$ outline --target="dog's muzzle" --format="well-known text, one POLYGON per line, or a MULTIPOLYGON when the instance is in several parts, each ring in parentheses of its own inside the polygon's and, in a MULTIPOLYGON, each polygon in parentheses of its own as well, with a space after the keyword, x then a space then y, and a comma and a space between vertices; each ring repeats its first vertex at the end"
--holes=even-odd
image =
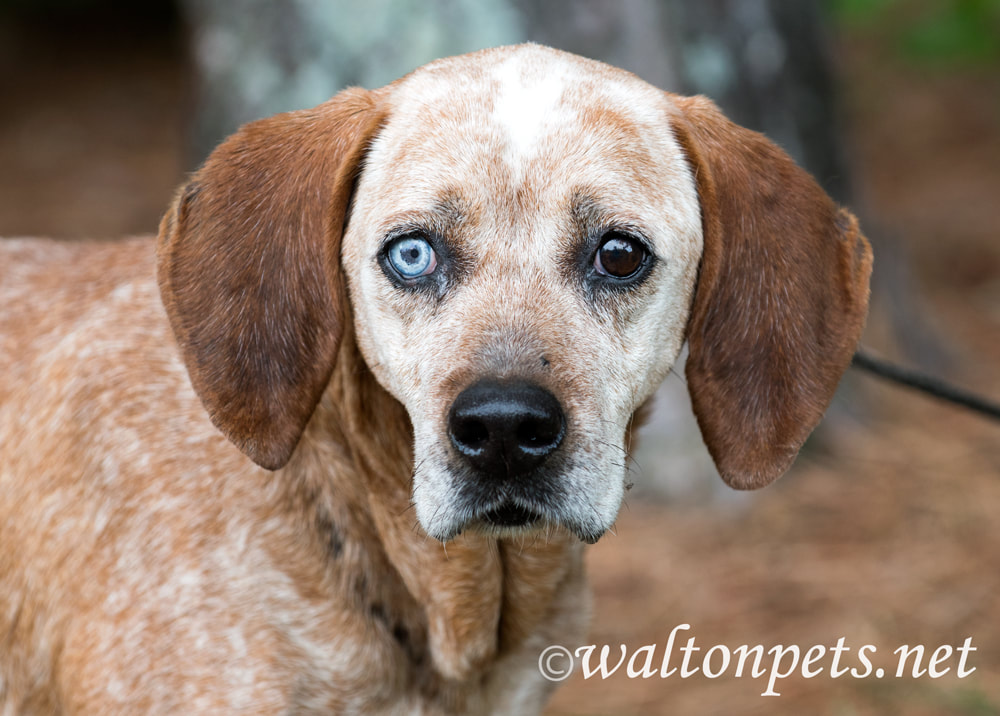
POLYGON ((507 382, 485 379, 468 387, 457 396, 449 412, 447 426, 452 445, 485 491, 498 496, 492 505, 487 504, 478 518, 494 527, 517 527, 530 525, 540 519, 541 515, 525 503, 530 503, 531 486, 522 479, 538 469, 560 447, 566 432, 566 419, 559 402, 551 392, 535 384, 526 382, 507 382))

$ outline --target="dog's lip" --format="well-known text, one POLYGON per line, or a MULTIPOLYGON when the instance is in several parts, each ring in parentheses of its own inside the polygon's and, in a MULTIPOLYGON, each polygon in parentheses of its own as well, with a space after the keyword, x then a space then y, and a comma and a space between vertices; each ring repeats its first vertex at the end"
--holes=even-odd
POLYGON ((541 520, 543 516, 534 510, 510 501, 506 501, 479 515, 479 520, 494 527, 527 527, 541 520))
POLYGON ((436 509, 433 514, 434 519, 422 523, 431 537, 446 543, 465 533, 478 534, 494 538, 517 538, 536 532, 551 533, 564 530, 588 544, 594 544, 607 532, 611 521, 606 524, 601 520, 596 508, 591 508, 592 517, 587 514, 586 503, 579 495, 574 500, 560 484, 560 476, 547 472, 536 476, 532 484, 485 484, 468 480, 465 474, 453 475, 460 486, 448 510, 436 509))
POLYGON ((448 532, 434 535, 440 541, 447 542, 468 531, 495 537, 511 537, 540 529, 559 526, 567 530, 584 543, 595 544, 607 530, 591 525, 584 525, 572 520, 568 521, 509 501, 505 501, 484 511, 448 532))

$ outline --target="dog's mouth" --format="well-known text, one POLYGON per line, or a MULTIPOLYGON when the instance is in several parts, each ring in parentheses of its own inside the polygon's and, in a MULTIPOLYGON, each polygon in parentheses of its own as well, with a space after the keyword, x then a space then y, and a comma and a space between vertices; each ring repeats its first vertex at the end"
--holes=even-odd
POLYGON ((542 519, 542 515, 528 508, 510 502, 506 502, 482 514, 479 519, 488 526, 499 528, 509 528, 530 527, 542 519))
POLYGON ((595 530, 574 522, 565 522, 543 512, 509 501, 504 502, 479 514, 465 525, 459 532, 469 530, 497 538, 508 538, 526 535, 540 529, 561 525, 587 544, 595 544, 603 533, 603 529, 595 530))
POLYGON ((433 537, 443 542, 447 542, 466 532, 476 533, 493 538, 511 538, 522 537, 544 529, 564 528, 584 542, 594 544, 606 530, 606 526, 585 522, 538 504, 536 499, 514 499, 504 496, 464 510, 465 520, 453 522, 450 529, 439 531, 427 530, 433 537))
MULTIPOLYGON (((457 459, 445 464, 443 470, 415 470, 413 500, 419 523, 431 538, 447 543, 463 533, 497 539, 521 539, 539 535, 544 539, 566 531, 586 543, 594 543, 605 533, 614 521, 622 496, 615 492, 616 474, 576 468, 581 461, 576 455, 556 454, 542 466, 529 473, 513 476, 475 472, 457 459)), ((418 459, 416 465, 425 466, 432 461, 418 459)))

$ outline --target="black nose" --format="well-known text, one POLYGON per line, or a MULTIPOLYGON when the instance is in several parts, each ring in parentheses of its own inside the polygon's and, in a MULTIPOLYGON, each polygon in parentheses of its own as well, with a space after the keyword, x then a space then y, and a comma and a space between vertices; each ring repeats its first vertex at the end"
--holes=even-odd
POLYGON ((453 445, 473 467, 481 471, 501 476, 514 476, 526 473, 540 464, 545 458, 559 447, 565 432, 565 418, 558 401, 550 392, 536 385, 522 382, 512 383, 484 380, 472 385, 459 394, 451 407, 448 418, 448 429, 453 445))

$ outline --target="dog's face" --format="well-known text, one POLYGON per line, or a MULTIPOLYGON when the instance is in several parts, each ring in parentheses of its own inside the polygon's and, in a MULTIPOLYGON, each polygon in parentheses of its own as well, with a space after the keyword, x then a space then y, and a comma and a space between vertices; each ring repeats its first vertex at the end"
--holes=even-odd
POLYGON ((445 541, 468 527, 501 531, 547 522, 563 524, 587 541, 594 541, 613 523, 622 498, 626 467, 625 435, 632 414, 666 376, 683 341, 701 248, 700 208, 691 169, 671 131, 666 96, 626 73, 544 51, 505 55, 487 64, 468 57, 442 61, 408 76, 392 93, 388 118, 368 150, 343 241, 343 262, 361 350, 381 384, 408 409, 415 435, 414 501, 418 518, 430 535, 445 541))
POLYGON ((348 90, 319 107, 252 123, 221 145, 182 192, 161 225, 158 272, 164 302, 193 383, 215 424, 255 461, 272 470, 286 463, 330 378, 346 314, 352 316, 359 348, 379 383, 407 409, 414 431, 413 497, 419 521, 430 535, 444 541, 469 528, 498 534, 556 523, 593 542, 613 523, 623 496, 629 420, 667 374, 684 340, 688 342, 687 382, 703 437, 724 479, 739 488, 763 486, 784 471, 822 414, 859 338, 867 305, 871 253, 852 216, 834 205, 806 174, 765 138, 731 124, 706 100, 665 94, 621 70, 546 48, 520 45, 439 61, 377 91, 348 90))

